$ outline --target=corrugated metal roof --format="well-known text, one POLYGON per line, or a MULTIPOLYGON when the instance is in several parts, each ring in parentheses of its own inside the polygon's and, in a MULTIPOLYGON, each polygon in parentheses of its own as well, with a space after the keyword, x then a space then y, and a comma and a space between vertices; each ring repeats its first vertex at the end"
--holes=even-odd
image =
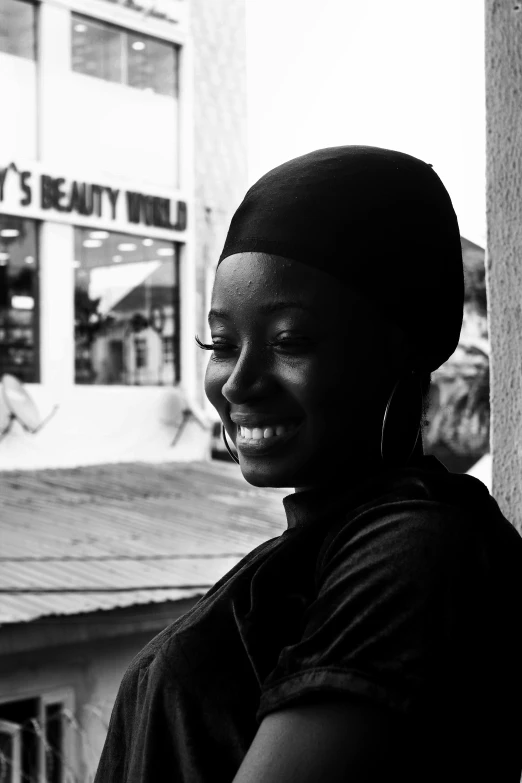
POLYGON ((0 623, 24 622, 51 615, 69 615, 156 602, 174 601, 203 594, 255 546, 285 531, 286 523, 281 500, 289 490, 257 489, 247 484, 236 466, 223 462, 106 465, 71 469, 0 473, 0 623))

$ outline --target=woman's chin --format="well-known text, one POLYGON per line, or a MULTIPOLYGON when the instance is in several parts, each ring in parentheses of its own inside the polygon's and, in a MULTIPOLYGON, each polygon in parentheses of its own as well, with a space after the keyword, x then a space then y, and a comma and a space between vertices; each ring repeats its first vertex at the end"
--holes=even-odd
POLYGON ((288 482, 281 479, 279 476, 270 474, 271 473, 264 474, 258 470, 255 470, 244 468, 240 465, 242 474, 246 481, 253 486, 262 488, 263 487, 271 487, 276 488, 290 486, 288 482))
POLYGON ((296 464, 296 459, 282 460, 263 459, 248 457, 240 454, 240 468, 243 476, 248 483, 257 487, 292 488, 299 486, 305 486, 315 482, 313 477, 317 477, 317 469, 313 468, 311 464, 304 464, 303 460, 298 461, 302 464, 296 464))
POLYGON ((240 468, 243 476, 248 483, 256 487, 268 487, 279 488, 294 487, 296 474, 294 470, 276 469, 273 464, 263 463, 259 460, 251 460, 242 458, 240 461, 240 468))

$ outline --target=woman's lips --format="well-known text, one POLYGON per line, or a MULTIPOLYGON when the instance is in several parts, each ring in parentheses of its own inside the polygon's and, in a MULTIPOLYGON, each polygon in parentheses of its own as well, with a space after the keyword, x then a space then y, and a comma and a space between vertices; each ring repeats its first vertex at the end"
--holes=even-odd
POLYGON ((268 453, 288 443, 294 436, 299 429, 301 422, 286 422, 279 425, 257 428, 245 428, 237 425, 235 446, 239 450, 245 454, 257 455, 268 453))

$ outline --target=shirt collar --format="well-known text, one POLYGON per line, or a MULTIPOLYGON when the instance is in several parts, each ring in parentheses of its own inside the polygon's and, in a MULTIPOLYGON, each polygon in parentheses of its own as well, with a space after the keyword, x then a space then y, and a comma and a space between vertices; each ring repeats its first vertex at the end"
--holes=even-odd
POLYGON ((283 498, 283 504, 287 520, 287 532, 298 530, 326 519, 341 511, 348 511, 384 494, 388 494, 398 490, 407 481, 418 478, 427 472, 448 473, 448 469, 433 455, 424 455, 401 469, 388 469, 372 475, 361 481, 357 481, 355 488, 337 485, 329 487, 310 489, 291 494, 283 498))

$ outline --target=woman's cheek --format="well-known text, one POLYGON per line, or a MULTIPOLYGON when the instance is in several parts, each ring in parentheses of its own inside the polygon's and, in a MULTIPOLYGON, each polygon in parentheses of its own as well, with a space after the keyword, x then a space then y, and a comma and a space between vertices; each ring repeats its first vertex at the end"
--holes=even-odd
POLYGON ((329 351, 313 357, 302 366, 299 381, 300 388, 304 391, 308 404, 322 408, 328 408, 331 412, 331 405, 345 397, 347 392, 347 378, 343 367, 343 363, 339 361, 339 356, 329 351))
POLYGON ((223 369, 216 366, 210 357, 206 370, 204 381, 204 388, 207 398, 212 405, 218 409, 224 400, 221 390, 227 379, 228 375, 223 369))

